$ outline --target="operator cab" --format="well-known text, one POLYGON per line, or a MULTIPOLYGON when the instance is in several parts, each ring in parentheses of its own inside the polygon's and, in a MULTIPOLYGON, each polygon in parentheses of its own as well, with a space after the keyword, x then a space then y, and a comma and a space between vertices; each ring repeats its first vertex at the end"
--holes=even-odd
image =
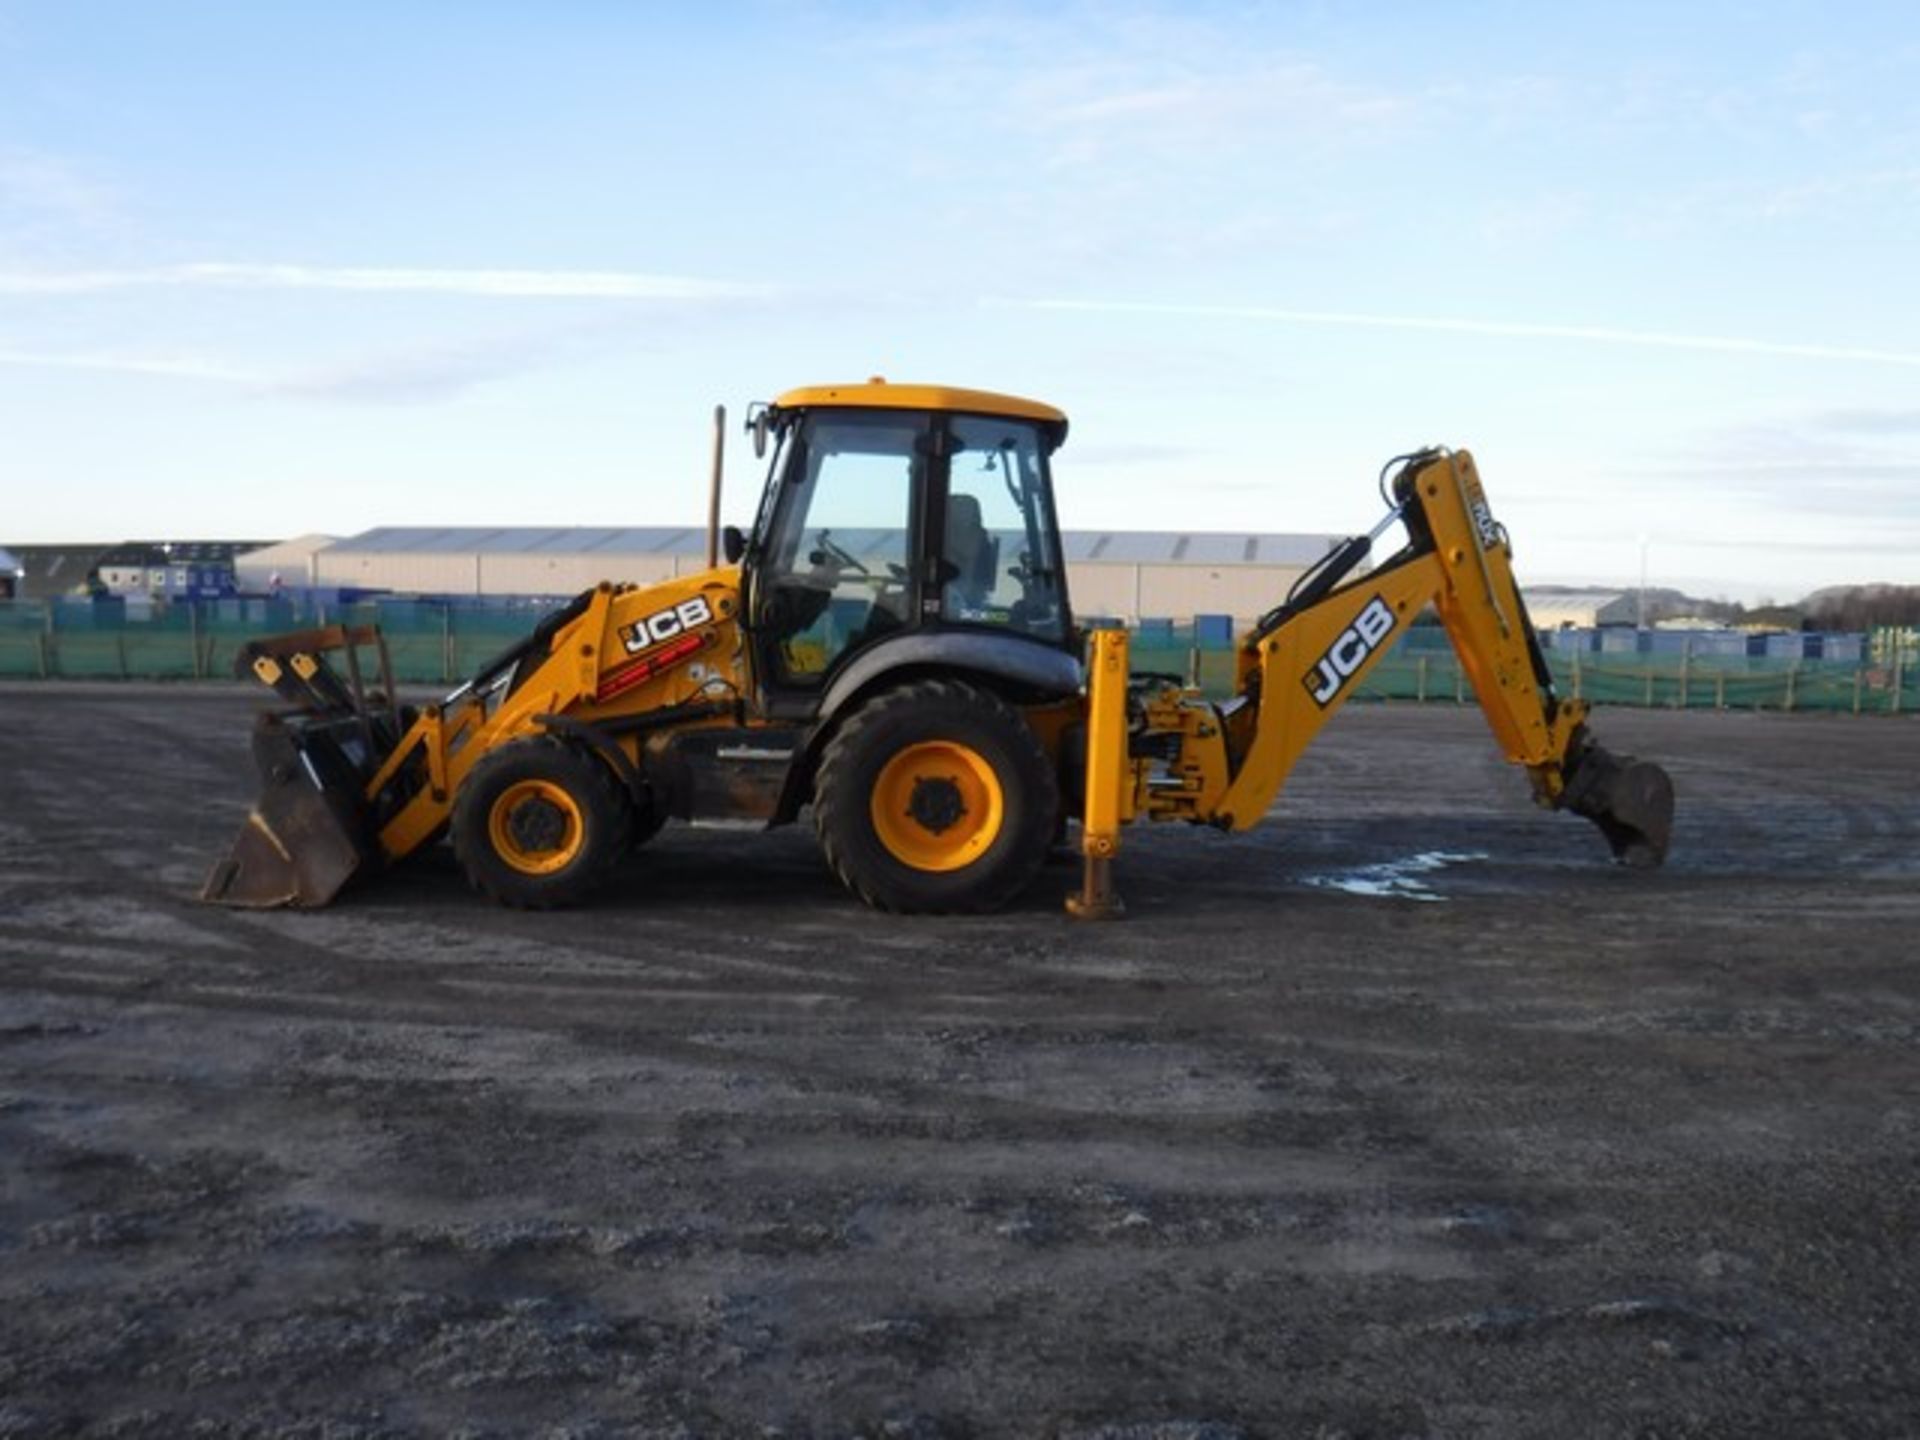
POLYGON ((874 383, 791 391, 749 418, 757 443, 775 441, 767 484, 747 553, 747 610, 757 673, 771 709, 791 714, 805 711, 854 657, 893 637, 931 632, 977 634, 1020 649, 1069 650, 1071 629, 1048 457, 1066 436, 1066 416, 1042 404, 987 392, 874 383))

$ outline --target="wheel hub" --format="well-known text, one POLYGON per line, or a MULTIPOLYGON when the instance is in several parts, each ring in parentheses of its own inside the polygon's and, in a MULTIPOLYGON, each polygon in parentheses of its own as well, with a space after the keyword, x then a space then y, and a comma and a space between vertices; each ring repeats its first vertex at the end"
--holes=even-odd
POLYGON ((892 754, 876 775, 868 803, 874 835, 895 862, 934 874, 960 870, 986 856, 1002 833, 1007 804, 1000 780, 989 757, 962 740, 939 737, 909 743, 892 754))
POLYGON ((544 796, 536 796, 522 801, 514 807, 508 819, 507 828, 514 842, 523 853, 534 854, 559 850, 565 843, 568 830, 568 817, 562 809, 544 796))
POLYGON ((528 877, 549 877, 569 868, 588 850, 588 814, 559 779, 535 775, 509 782, 492 801, 487 818, 488 842, 495 857, 513 871, 528 877))
POLYGON ((959 785, 955 777, 932 776, 915 778, 907 810, 908 815, 930 833, 938 835, 949 829, 968 813, 959 785))

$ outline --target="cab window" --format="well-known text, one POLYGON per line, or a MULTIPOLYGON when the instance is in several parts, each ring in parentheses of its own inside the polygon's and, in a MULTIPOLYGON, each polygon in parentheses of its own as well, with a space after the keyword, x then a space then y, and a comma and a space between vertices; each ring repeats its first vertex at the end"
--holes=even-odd
POLYGON ((776 503, 756 605, 756 623, 771 645, 773 665, 786 683, 817 684, 843 655, 908 624, 912 614, 910 543, 915 517, 913 500, 927 462, 925 419, 877 412, 818 412, 808 417, 795 441, 776 503))
POLYGON ((956 415, 948 423, 948 482, 943 509, 941 610, 946 621, 1006 628, 1051 641, 1065 638, 1058 541, 1047 496, 1043 446, 1036 427, 1028 421, 956 415))

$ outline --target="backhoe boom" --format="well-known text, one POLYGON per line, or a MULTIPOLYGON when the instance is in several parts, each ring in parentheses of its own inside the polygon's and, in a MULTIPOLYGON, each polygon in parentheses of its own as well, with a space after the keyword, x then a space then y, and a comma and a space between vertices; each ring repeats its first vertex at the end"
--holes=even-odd
POLYGON ((1660 767, 1612 755, 1590 739, 1585 702, 1558 697, 1511 569, 1511 543, 1493 517, 1470 453, 1431 449, 1405 458, 1392 481, 1393 510, 1373 535, 1347 542, 1239 642, 1237 697, 1219 706, 1169 684, 1129 685, 1125 631, 1096 631, 1091 645, 1083 886, 1070 908, 1089 918, 1120 913, 1110 876, 1121 824, 1133 818, 1182 819, 1232 830, 1247 830, 1265 817, 1302 753, 1428 604, 1434 606, 1504 757, 1527 770, 1537 803, 1593 818, 1623 863, 1658 864, 1665 856, 1671 824, 1672 785, 1660 767), (1375 538, 1394 518, 1405 524, 1407 544, 1379 568, 1349 579, 1375 538))

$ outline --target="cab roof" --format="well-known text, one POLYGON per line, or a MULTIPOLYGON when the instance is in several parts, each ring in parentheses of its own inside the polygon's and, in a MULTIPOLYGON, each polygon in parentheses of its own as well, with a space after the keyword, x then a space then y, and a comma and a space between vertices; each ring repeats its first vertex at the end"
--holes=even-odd
POLYGON ((1024 398, 981 390, 927 384, 892 384, 879 376, 862 383, 797 388, 780 395, 774 403, 777 409, 826 408, 887 408, 975 413, 1032 419, 1055 427, 1064 435, 1068 416, 1055 407, 1024 398))

